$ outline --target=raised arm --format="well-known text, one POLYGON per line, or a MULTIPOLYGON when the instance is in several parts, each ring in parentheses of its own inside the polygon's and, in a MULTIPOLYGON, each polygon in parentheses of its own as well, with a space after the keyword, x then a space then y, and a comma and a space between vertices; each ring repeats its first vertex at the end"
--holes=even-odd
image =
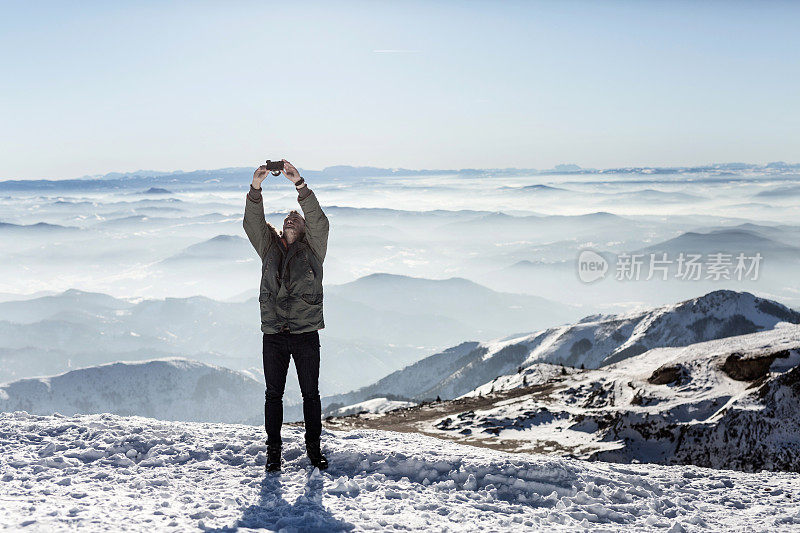
POLYGON ((329 230, 329 222, 325 214, 321 208, 315 195, 305 184, 299 189, 298 201, 302 209, 305 220, 305 230, 307 239, 311 247, 321 261, 324 261, 326 255, 329 230))
POLYGON ((252 184, 246 198, 243 226, 248 238, 263 262, 263 260, 269 247, 276 235, 275 231, 266 223, 261 192, 261 184, 267 174, 266 165, 262 165, 255 171, 252 184))
POLYGON ((326 257, 329 229, 329 222, 314 193, 307 185, 295 167, 284 159, 284 173, 295 185, 298 191, 298 201, 305 217, 305 233, 310 246, 322 263, 326 257))

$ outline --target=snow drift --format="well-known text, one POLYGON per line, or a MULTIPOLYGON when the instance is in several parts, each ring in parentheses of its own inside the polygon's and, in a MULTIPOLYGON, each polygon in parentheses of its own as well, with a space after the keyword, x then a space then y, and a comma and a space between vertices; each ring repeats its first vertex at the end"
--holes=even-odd
POLYGON ((397 409, 415 406, 414 402, 403 401, 399 400, 394 400, 384 397, 379 397, 336 409, 333 412, 333 416, 345 416, 351 414, 365 413, 382 414, 397 409))

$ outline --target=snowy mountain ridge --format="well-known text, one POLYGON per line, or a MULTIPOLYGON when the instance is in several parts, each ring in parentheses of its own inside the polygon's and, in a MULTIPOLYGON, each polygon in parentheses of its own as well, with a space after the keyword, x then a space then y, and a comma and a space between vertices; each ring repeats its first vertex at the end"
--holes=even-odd
POLYGON ((552 328, 520 342, 531 344, 533 349, 523 365, 540 362, 597 368, 617 362, 657 347, 685 346, 704 341, 740 335, 770 329, 780 322, 800 323, 800 314, 777 302, 757 297, 747 292, 722 290, 712 292, 700 297, 646 311, 584 319, 577 324, 552 328))
POLYGON ((498 376, 515 372, 519 368, 543 362, 577 367, 598 368, 641 354, 652 348, 686 346, 700 342, 772 329, 781 322, 800 323, 800 313, 774 301, 757 297, 747 292, 720 290, 689 300, 648 310, 615 315, 591 315, 573 324, 555 327, 534 333, 482 343, 466 343, 429 357, 393 373, 372 385, 347 394, 326 398, 328 403, 337 403, 339 407, 359 402, 384 392, 417 400, 452 399, 483 385, 498 376))
POLYGON ((371 428, 419 432, 475 445, 510 451, 546 453, 586 459, 628 463, 691 464, 707 467, 748 471, 771 470, 800 471, 800 325, 780 322, 774 329, 676 347, 656 348, 602 368, 585 370, 539 362, 497 378, 456 399, 425 404, 380 415, 354 416, 328 420, 328 426, 336 429, 371 428))
POLYGON ((263 404, 264 384, 243 373, 217 366, 181 358, 172 357, 160 359, 128 362, 123 361, 73 370, 56 376, 23 379, 0 385, 0 412, 24 411, 46 415, 57 413, 64 415, 99 413, 145 416, 165 420, 173 420, 263 424, 263 404))

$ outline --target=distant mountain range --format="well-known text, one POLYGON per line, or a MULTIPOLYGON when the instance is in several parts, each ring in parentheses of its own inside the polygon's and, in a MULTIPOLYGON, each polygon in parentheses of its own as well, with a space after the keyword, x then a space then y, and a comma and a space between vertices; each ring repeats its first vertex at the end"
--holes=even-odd
MULTIPOLYGON (((61 294, 0 303, 0 382, 36 375, 47 375, 122 359, 135 360, 176 355, 241 370, 261 367, 261 338, 257 286, 242 301, 224 302, 202 297, 131 300, 71 289, 61 294)), ((531 331, 576 319, 576 309, 534 296, 497 292, 462 278, 435 280, 377 273, 344 285, 325 285, 326 328, 321 332, 323 359, 320 385, 324 395, 349 390, 372 382, 393 371, 464 338, 482 340, 516 332, 531 331)), ((207 261, 223 253, 229 262, 238 252, 252 254, 249 243, 241 237, 223 235, 191 246, 164 264, 176 264, 188 269, 196 268, 195 258, 207 261)), ((299 399, 293 376, 287 388, 287 400, 299 399)))
MULTIPOLYGON (((454 319, 450 326, 465 331, 461 338, 478 338, 496 332, 511 332, 532 331, 537 323, 564 323, 576 316, 578 310, 550 300, 530 295, 498 292, 463 278, 452 278, 437 280, 382 273, 375 273, 345 284, 330 286, 325 294, 364 306, 358 323, 382 336, 386 328, 395 329, 392 324, 376 324, 374 320, 379 314, 369 314, 375 309, 408 317, 417 317, 420 326, 397 333, 405 335, 427 329, 421 324, 426 320, 431 324, 442 323, 444 317, 454 319)), ((419 339, 428 342, 425 335, 419 339)), ((357 311, 351 307, 351 313, 357 311)))
POLYGON ((634 253, 650 253, 663 252, 673 259, 677 257, 679 253, 709 253, 718 252, 754 254, 758 252, 763 256, 777 259, 800 260, 800 248, 770 238, 756 230, 752 230, 740 227, 713 230, 706 233, 688 232, 667 241, 650 246, 634 253))
POLYGON ((42 222, 32 224, 24 225, 2 222, 0 222, 0 232, 6 233, 17 234, 44 233, 50 234, 54 232, 67 232, 80 231, 80 228, 73 226, 67 226, 42 222))
POLYGON ((191 245, 180 252, 164 260, 165 262, 180 261, 203 260, 213 260, 226 261, 229 265, 232 261, 248 259, 252 254, 253 250, 251 243, 245 238, 235 235, 218 235, 210 239, 191 245))
MULTIPOLYGON (((561 174, 634 174, 657 175, 682 174, 705 174, 712 179, 716 176, 729 178, 736 173, 756 172, 774 174, 800 170, 800 164, 774 162, 766 165, 739 163, 712 164, 692 167, 621 167, 604 169, 582 168, 576 165, 558 165, 552 169, 523 169, 515 168, 493 169, 420 169, 388 168, 340 165, 327 167, 321 170, 300 169, 304 176, 315 181, 338 180, 342 178, 369 178, 399 176, 448 175, 480 176, 501 178, 511 176, 561 174)), ((220 185, 245 183, 252 175, 253 167, 236 167, 211 170, 179 171, 169 172, 146 170, 124 173, 114 172, 97 176, 87 176, 77 179, 51 180, 0 180, 0 191, 27 190, 94 190, 132 188, 156 189, 155 193, 171 185, 193 186, 215 184, 220 185)))

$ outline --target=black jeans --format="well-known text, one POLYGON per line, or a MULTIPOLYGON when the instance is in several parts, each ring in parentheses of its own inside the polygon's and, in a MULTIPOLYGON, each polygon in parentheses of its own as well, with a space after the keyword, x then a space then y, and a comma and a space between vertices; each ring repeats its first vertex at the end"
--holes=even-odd
POLYGON ((268 444, 281 444, 280 432, 283 420, 283 396, 289 363, 290 354, 294 360, 303 399, 303 408, 306 442, 315 442, 320 440, 321 430, 321 405, 318 385, 320 362, 320 344, 318 331, 297 334, 285 333, 263 334, 263 364, 266 384, 265 401, 265 426, 268 444))

